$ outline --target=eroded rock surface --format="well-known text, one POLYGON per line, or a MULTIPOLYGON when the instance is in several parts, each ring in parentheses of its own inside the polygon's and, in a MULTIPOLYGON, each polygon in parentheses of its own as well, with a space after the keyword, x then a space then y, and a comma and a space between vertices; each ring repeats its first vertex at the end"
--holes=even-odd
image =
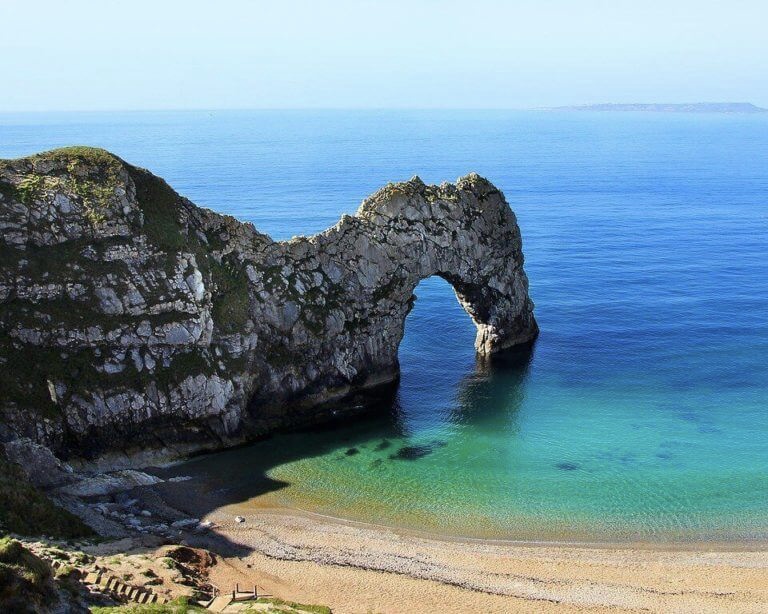
POLYGON ((71 148, 0 163, 0 321, 0 436, 6 440, 25 436, 64 455, 92 457, 109 450, 170 447, 179 450, 225 445, 278 428, 321 418, 320 405, 398 378, 397 352, 417 282, 435 274, 448 280, 477 327, 476 351, 485 354, 533 340, 537 334, 516 220, 502 194, 486 180, 472 173, 454 183, 428 187, 417 178, 384 187, 363 202, 355 216, 344 216, 337 225, 317 235, 277 243, 248 224, 198 207, 172 190, 163 180, 102 150, 71 148))

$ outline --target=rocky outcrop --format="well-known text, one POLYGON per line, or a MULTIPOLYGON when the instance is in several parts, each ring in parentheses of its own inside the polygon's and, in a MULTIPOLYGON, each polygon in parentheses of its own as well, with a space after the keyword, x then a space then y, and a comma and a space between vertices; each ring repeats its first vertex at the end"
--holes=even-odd
POLYGON ((476 351, 486 354, 531 341, 537 336, 516 219, 500 191, 473 173, 452 184, 428 187, 417 178, 384 187, 362 203, 355 216, 343 216, 339 223, 318 235, 277 242, 243 222, 199 208, 173 191, 164 181, 102 150, 71 148, 0 163, 0 333, 0 436, 6 440, 25 436, 62 454, 93 457, 106 451, 173 447, 176 451, 231 443, 281 427, 320 419, 356 404, 336 403, 360 391, 398 378, 397 352, 417 283, 435 274, 450 282, 459 300, 477 326, 476 351))

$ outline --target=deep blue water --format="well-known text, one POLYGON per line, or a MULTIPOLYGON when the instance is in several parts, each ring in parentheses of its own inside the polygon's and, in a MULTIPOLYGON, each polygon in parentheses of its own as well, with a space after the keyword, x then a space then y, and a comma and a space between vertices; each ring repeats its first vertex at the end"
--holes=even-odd
MULTIPOLYGON (((39 115, 0 115, 0 157, 14 157, 72 143, 101 146, 160 175, 196 203, 250 222, 277 239, 324 230, 384 183, 417 175, 427 182, 441 182, 476 170, 503 190, 521 225, 531 291, 542 333, 529 360, 507 366, 476 364, 472 347, 474 328, 444 281, 424 280, 401 347, 402 383, 392 418, 318 434, 323 444, 268 468, 270 476, 291 485, 269 495, 274 502, 365 520, 475 536, 627 538, 767 538, 768 529, 768 116, 607 113, 499 112, 265 111, 39 115), (359 453, 346 455, 351 440, 359 453)), ((244 458, 256 463, 276 447, 306 449, 305 439, 292 435, 190 464, 202 479, 222 463, 241 466, 244 458)), ((245 466, 239 479, 246 484, 250 474, 245 466)))

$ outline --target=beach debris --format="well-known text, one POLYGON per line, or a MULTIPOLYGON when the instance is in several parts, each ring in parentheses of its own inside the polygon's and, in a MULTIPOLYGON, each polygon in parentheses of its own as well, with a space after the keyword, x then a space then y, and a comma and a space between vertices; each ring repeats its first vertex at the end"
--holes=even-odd
POLYGON ((239 516, 239 515, 235 517, 235 522, 239 523, 243 523, 245 522, 245 518, 243 516, 239 516))

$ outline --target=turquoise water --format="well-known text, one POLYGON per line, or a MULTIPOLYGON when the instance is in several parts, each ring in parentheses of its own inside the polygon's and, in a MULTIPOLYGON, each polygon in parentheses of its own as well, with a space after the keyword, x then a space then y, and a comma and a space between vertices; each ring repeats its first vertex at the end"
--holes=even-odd
POLYGON ((488 112, 343 112, 339 111, 0 116, 0 156, 9 157, 69 143, 98 144, 156 172, 196 203, 251 221, 277 239, 324 229, 382 184, 416 174, 433 183, 476 170, 501 187, 518 216, 541 336, 531 353, 478 364, 472 349, 474 329, 445 282, 433 278, 420 283, 401 349, 402 382, 390 412, 369 420, 307 434, 282 435, 248 447, 198 459, 176 468, 227 502, 247 501, 292 506, 342 517, 463 536, 532 539, 766 539, 768 527, 768 118, 763 116, 488 112))

